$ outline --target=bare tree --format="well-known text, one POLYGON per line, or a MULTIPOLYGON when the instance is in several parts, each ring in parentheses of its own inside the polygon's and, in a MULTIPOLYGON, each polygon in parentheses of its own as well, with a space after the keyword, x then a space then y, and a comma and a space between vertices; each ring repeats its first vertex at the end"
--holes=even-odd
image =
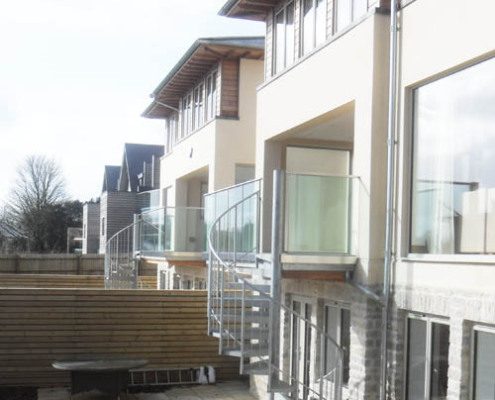
POLYGON ((50 226, 53 222, 53 208, 66 200, 65 181, 61 169, 53 159, 38 155, 34 155, 26 158, 17 171, 15 182, 8 199, 5 216, 5 225, 10 226, 11 230, 17 232, 28 240, 30 250, 42 252, 53 250, 50 241, 50 226))

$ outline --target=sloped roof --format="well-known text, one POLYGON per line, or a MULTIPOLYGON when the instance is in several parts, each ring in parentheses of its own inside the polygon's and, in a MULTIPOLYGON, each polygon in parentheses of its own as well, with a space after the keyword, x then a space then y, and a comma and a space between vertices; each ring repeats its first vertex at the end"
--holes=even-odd
POLYGON ((156 100, 173 107, 178 108, 180 97, 193 87, 193 86, 221 60, 226 59, 248 58, 255 59, 262 59, 264 55, 264 36, 243 36, 241 37, 229 37, 201 38, 197 39, 152 93, 150 96, 155 100, 151 103, 143 113, 142 116, 150 118, 164 118, 173 111, 156 103, 156 100))
POLYGON ((119 166, 106 165, 104 168, 104 176, 103 183, 102 192, 106 192, 106 191, 110 192, 118 190, 118 181, 120 174, 121 167, 119 166))
POLYGON ((160 158, 164 153, 164 146, 162 145, 139 144, 131 143, 126 143, 124 147, 124 158, 122 167, 120 171, 120 175, 123 173, 128 173, 128 178, 131 187, 131 191, 137 191, 138 183, 138 175, 143 172, 143 162, 151 163, 153 156, 160 158))
POLYGON ((264 21, 269 11, 280 2, 277 0, 228 0, 224 5, 219 12, 219 15, 223 16, 260 21, 264 21))

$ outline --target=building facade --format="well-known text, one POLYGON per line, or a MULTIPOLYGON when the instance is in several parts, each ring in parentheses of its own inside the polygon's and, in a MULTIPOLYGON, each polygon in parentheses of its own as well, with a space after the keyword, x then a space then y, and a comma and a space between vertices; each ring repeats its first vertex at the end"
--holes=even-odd
POLYGON ((100 238, 100 203, 99 199, 96 201, 89 201, 83 204, 83 231, 82 235, 83 239, 82 246, 82 254, 96 254, 99 252, 100 238))
POLYGON ((262 37, 198 38, 150 96, 154 99, 142 115, 148 118, 156 118, 165 120, 165 153, 161 160, 160 188, 161 210, 154 214, 142 215, 148 226, 155 225, 160 236, 153 235, 152 227, 149 232, 149 248, 156 251, 147 251, 147 259, 158 263, 160 287, 172 289, 191 288, 205 289, 206 283, 206 265, 204 259, 206 248, 206 224, 204 210, 204 195, 254 178, 255 166, 256 87, 263 81, 263 65, 264 41, 262 37))
MULTIPOLYGON (((417 0, 400 2, 399 13, 397 77, 398 100, 389 111, 390 1, 328 0, 274 1, 230 0, 219 13, 228 17, 266 21, 264 82, 257 88, 256 143, 256 176, 260 181, 261 210, 259 259, 266 260, 267 267, 251 275, 251 282, 279 287, 278 299, 286 311, 280 319, 280 354, 276 356, 277 376, 285 378, 286 387, 271 379, 273 367, 263 368, 263 361, 275 359, 257 347, 258 362, 240 367, 251 374, 252 390, 265 399, 268 390, 307 400, 315 396, 333 399, 319 384, 328 374, 326 348, 314 333, 331 335, 342 351, 342 396, 346 399, 380 399, 381 348, 383 300, 381 296, 384 270, 387 163, 387 119, 390 111, 397 115, 394 197, 394 227, 391 314, 387 327, 387 399, 487 399, 495 397, 495 290, 492 228, 492 156, 494 145, 495 32, 490 21, 495 5, 487 0, 473 2, 417 0), (274 264, 280 264, 280 277, 273 276, 274 264)), ((219 337, 223 352, 252 360, 251 353, 245 351, 244 336, 240 348, 224 347, 235 335, 235 327, 227 333, 223 316, 220 331, 209 330, 219 337)), ((259 325, 247 322, 252 329, 261 330, 259 325)))

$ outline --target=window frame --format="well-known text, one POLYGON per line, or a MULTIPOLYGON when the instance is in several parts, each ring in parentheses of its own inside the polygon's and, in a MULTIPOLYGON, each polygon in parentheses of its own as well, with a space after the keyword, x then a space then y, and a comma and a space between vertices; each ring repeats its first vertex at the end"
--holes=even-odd
POLYGON ((471 328, 470 364, 469 387, 469 398, 474 400, 476 379, 475 380, 476 368, 476 347, 477 343, 476 338, 476 333, 479 332, 487 333, 491 334, 495 336, 495 326, 476 324, 471 328))
POLYGON ((286 70, 289 66, 293 65, 296 59, 296 21, 295 17, 296 13, 296 0, 289 0, 280 8, 273 12, 272 19, 272 50, 271 75, 274 76, 286 70), (283 61, 280 70, 277 69, 277 63, 279 59, 279 55, 277 49, 278 34, 277 23, 277 17, 282 13, 283 21, 283 61), (288 10, 292 6, 293 18, 292 24, 293 28, 292 36, 292 60, 288 60, 288 37, 287 33, 288 19, 288 10))
MULTIPOLYGON (((351 317, 352 317, 350 304, 340 302, 332 301, 325 301, 323 304, 323 317, 322 324, 323 330, 327 336, 328 335, 327 328, 327 309, 331 307, 338 310, 339 315, 339 319, 337 329, 337 336, 339 337, 334 338, 335 342, 340 346, 342 346, 342 322, 343 320, 342 315, 345 310, 349 312, 350 329, 352 326, 351 317)), ((326 370, 327 363, 327 351, 325 343, 324 354, 324 361, 323 363, 326 370)), ((349 344, 348 352, 349 365, 347 366, 350 376, 350 360, 351 348, 349 344)), ((345 382, 342 374, 342 379, 343 387, 347 388, 349 384, 349 381, 345 382)), ((350 344, 350 334, 351 328, 349 334, 349 342, 350 344)), ((345 368, 345 365, 342 366, 345 368)))
POLYGON ((325 14, 324 22, 325 38, 322 43, 317 43, 317 4, 318 0, 310 0, 312 3, 312 11, 313 29, 311 33, 312 39, 312 47, 306 50, 304 44, 305 27, 304 20, 304 0, 300 0, 299 6, 300 10, 299 17, 300 15, 299 21, 300 31, 299 38, 299 57, 303 57, 306 56, 316 49, 325 44, 328 40, 328 6, 329 1, 333 0, 322 0, 324 3, 324 16, 325 14))
POLYGON ((331 0, 333 9, 332 10, 332 34, 335 35, 346 30, 347 28, 351 26, 362 16, 366 15, 370 8, 368 4, 366 10, 364 14, 356 16, 355 6, 356 0, 349 0, 351 5, 351 18, 349 22, 346 26, 342 27, 339 29, 337 25, 338 17, 338 5, 339 1, 347 1, 345 0, 331 0))
POLYGON ((411 251, 411 245, 413 224, 412 222, 414 170, 415 144, 414 132, 415 126, 415 91, 420 88, 490 60, 495 58, 494 54, 490 54, 482 58, 474 59, 467 63, 456 66, 440 72, 419 81, 404 88, 404 107, 402 113, 404 123, 402 133, 404 145, 402 149, 402 162, 400 166, 401 170, 403 184, 400 193, 402 198, 400 208, 402 215, 403 226, 400 230, 400 243, 399 241, 400 260, 404 262, 437 263, 476 264, 491 264, 495 263, 495 254, 457 253, 446 253, 442 254, 426 253, 416 253, 411 251))
MULTIPOLYGON (((425 400, 430 400, 431 384, 432 349, 432 323, 447 325, 449 328, 449 336, 451 333, 451 328, 450 319, 447 317, 434 316, 430 315, 413 313, 409 313, 405 319, 404 351, 403 386, 403 397, 405 400, 409 400, 408 396, 409 382, 409 357, 410 359, 409 350, 409 320, 418 320, 426 322, 425 365, 425 382, 424 394, 428 394, 425 400)), ((449 356, 450 354, 450 342, 449 344, 449 356)))

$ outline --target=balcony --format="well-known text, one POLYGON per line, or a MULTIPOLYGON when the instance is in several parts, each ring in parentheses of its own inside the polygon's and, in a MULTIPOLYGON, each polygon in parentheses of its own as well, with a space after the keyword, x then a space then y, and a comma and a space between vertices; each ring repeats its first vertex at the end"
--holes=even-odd
POLYGON ((137 223, 135 235, 135 248, 142 256, 151 257, 203 258, 203 254, 206 250, 206 227, 204 221, 204 209, 191 207, 166 207, 146 211, 137 216, 137 223))
POLYGON ((352 271, 357 260, 354 236, 358 228, 358 221, 357 214, 359 199, 362 195, 361 185, 358 178, 350 176, 331 176, 285 173, 280 174, 284 176, 283 205, 283 252, 280 258, 287 276, 296 276, 295 271, 332 272, 352 271))

